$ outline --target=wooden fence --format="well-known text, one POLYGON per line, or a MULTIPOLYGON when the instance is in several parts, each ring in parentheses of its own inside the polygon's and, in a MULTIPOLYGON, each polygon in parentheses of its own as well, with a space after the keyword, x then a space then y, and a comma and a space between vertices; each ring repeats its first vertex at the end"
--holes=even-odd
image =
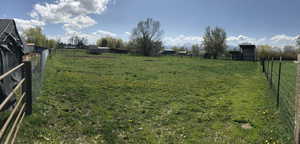
POLYGON ((19 65, 4 74, 0 76, 0 80, 3 80, 5 78, 18 70, 22 70, 22 79, 15 87, 5 99, 1 102, 0 107, 0 112, 3 113, 9 113, 8 115, 1 124, 0 135, 0 143, 8 144, 9 143, 14 143, 23 119, 24 119, 25 115, 30 115, 32 112, 32 81, 31 66, 31 62, 29 61, 25 61, 19 65), (13 110, 9 110, 3 111, 4 108, 8 103, 14 96, 17 97, 17 101, 15 105, 10 108, 13 110))

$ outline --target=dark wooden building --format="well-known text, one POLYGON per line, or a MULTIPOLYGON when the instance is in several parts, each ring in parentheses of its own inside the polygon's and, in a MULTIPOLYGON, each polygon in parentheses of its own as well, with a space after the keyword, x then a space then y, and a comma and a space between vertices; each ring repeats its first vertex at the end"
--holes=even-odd
POLYGON ((231 51, 229 52, 231 56, 232 61, 233 60, 242 60, 242 53, 239 51, 231 51))
POLYGON ((240 51, 242 54, 242 59, 248 61, 255 61, 256 59, 256 47, 257 46, 248 44, 246 45, 240 45, 240 51))
POLYGON ((231 56, 231 59, 234 60, 238 60, 251 61, 255 61, 256 59, 256 47, 257 46, 253 45, 244 44, 239 46, 240 47, 240 51, 231 51, 229 52, 231 56))

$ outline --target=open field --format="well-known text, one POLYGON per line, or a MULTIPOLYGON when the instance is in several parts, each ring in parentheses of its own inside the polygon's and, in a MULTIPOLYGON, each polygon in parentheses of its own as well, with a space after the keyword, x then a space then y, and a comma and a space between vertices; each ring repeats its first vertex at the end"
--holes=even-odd
POLYGON ((116 143, 134 143, 138 144, 151 143, 199 143, 203 144, 218 143, 248 144, 253 143, 289 143, 288 138, 283 131, 283 127, 279 120, 274 100, 258 63, 214 60, 206 60, 195 58, 163 57, 153 58, 127 55, 107 54, 100 56, 92 56, 80 51, 70 52, 59 53, 48 61, 45 80, 41 96, 35 101, 33 115, 26 119, 20 132, 19 143, 116 143), (249 123, 252 128, 247 130, 240 127, 244 123, 249 123))

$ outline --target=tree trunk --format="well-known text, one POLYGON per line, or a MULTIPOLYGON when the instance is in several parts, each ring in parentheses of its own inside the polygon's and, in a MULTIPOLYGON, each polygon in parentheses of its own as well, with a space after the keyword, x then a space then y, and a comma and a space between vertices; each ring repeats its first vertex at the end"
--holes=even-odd
POLYGON ((213 55, 213 59, 217 59, 217 55, 213 55))

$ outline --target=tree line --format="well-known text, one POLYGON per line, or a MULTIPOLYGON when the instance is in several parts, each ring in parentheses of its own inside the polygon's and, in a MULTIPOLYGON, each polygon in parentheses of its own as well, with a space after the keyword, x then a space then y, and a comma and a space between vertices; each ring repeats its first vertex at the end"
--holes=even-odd
POLYGON ((32 28, 25 30, 21 36, 22 37, 24 38, 27 43, 33 43, 38 46, 50 48, 56 48, 57 46, 57 42, 56 40, 47 38, 45 34, 43 34, 42 29, 39 27, 35 27, 37 28, 32 28))
MULTIPOLYGON (((159 55, 164 48, 162 40, 162 36, 164 32, 161 28, 160 22, 150 18, 139 22, 135 28, 133 28, 130 40, 126 42, 119 38, 109 37, 103 37, 99 38, 96 42, 96 46, 101 47, 108 47, 112 49, 116 49, 127 50, 132 53, 140 54, 146 56, 155 56, 159 55)), ((204 50, 207 55, 212 58, 217 59, 219 56, 228 54, 226 41, 227 37, 225 30, 219 27, 207 27, 203 36, 203 40, 202 44, 193 45, 191 49, 188 49, 184 47, 173 47, 172 49, 176 51, 189 51, 193 56, 199 56, 201 50, 204 50)), ((77 48, 88 48, 88 39, 83 37, 77 36, 76 35, 69 38, 68 43, 64 43, 59 40, 48 39, 43 33, 41 28, 37 27, 38 28, 31 28, 27 30, 22 35, 28 43, 35 43, 36 45, 51 48, 63 48, 67 45, 76 47, 77 48)), ((283 49, 274 47, 267 45, 263 45, 257 46, 257 58, 266 57, 277 57, 282 56, 288 59, 295 59, 297 54, 300 52, 300 36, 297 41, 297 46, 285 46, 283 49)))

